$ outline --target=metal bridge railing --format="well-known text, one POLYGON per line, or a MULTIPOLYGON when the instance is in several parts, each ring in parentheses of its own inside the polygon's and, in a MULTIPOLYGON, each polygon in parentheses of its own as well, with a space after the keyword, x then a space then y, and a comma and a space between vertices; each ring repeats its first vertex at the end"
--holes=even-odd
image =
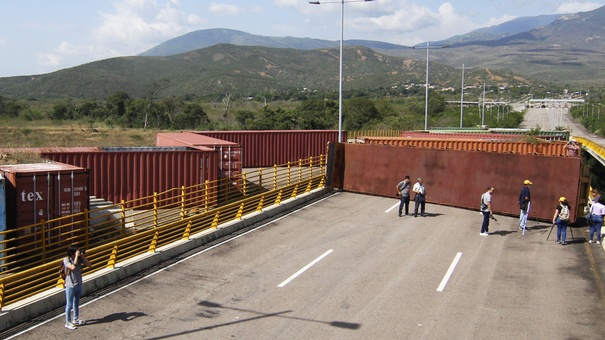
POLYGON ((605 147, 597 143, 586 138, 574 136, 571 139, 575 140, 583 145, 590 154, 598 160, 601 164, 605 165, 605 147))
POLYGON ((189 187, 175 188, 149 196, 102 207, 16 229, 0 232, 0 307, 22 300, 55 287, 63 287, 64 283, 59 274, 60 264, 65 255, 66 247, 72 245, 85 249, 92 266, 85 270, 85 276, 105 268, 114 268, 117 263, 149 252, 155 252, 157 248, 189 237, 227 222, 240 219, 244 216, 314 189, 325 187, 326 159, 322 155, 268 168, 261 168, 230 177, 189 187))

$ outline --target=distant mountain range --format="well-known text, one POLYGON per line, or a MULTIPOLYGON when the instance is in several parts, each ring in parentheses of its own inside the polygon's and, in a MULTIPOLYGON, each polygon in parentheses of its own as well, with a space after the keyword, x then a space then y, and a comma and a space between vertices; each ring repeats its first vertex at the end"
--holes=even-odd
MULTIPOLYGON (((224 29, 211 29, 192 32, 165 42, 137 56, 106 59, 42 75, 0 78, 0 95, 21 98, 59 97, 64 98, 102 98, 121 90, 132 96, 143 96, 150 85, 161 80, 169 80, 170 84, 160 95, 203 95, 228 92, 240 94, 304 89, 327 91, 336 89, 338 78, 338 41, 304 38, 259 36, 239 31, 224 29)), ((482 29, 434 43, 449 46, 431 52, 431 84, 454 87, 460 84, 460 69, 463 63, 467 69, 465 84, 515 85, 545 83, 580 87, 603 85, 605 73, 605 6, 593 11, 566 15, 549 15, 519 18, 503 24, 482 29)), ((347 40, 345 44, 345 85, 347 89, 366 89, 424 83, 425 67, 425 53, 405 46, 375 41, 347 40)))
MULTIPOLYGON (((220 28, 194 31, 169 40, 140 54, 140 56, 168 56, 187 52, 220 44, 231 44, 239 46, 260 46, 276 48, 287 48, 308 50, 338 47, 340 42, 336 41, 306 38, 259 36, 236 30, 220 28)), ((528 17, 518 18, 502 24, 476 30, 464 35, 456 36, 436 43, 442 45, 458 44, 479 41, 487 41, 499 39, 538 28, 551 23, 558 19, 562 15, 543 15, 535 17, 528 17)), ((343 46, 363 46, 382 52, 392 50, 410 49, 409 46, 400 45, 376 41, 362 40, 344 40, 343 46)))

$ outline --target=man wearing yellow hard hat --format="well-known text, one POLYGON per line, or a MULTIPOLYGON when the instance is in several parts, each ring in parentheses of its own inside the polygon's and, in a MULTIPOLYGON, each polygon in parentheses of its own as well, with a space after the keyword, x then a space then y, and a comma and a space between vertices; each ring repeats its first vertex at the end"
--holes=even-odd
POLYGON ((530 187, 533 183, 527 179, 523 183, 524 185, 520 193, 518 201, 520 207, 519 230, 526 230, 526 225, 528 217, 529 209, 531 200, 530 187))

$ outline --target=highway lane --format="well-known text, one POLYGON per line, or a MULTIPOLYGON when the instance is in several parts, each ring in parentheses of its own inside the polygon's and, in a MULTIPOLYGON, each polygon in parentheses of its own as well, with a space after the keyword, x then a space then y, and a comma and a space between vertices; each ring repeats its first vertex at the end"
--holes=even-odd
MULTIPOLYGON (((566 246, 556 245, 553 237, 546 241, 550 226, 532 221, 525 235, 517 231, 517 217, 501 216, 490 227, 491 236, 479 236, 481 216, 478 212, 428 204, 428 217, 397 217, 396 199, 345 193, 338 193, 222 244, 212 247, 83 306, 80 314, 91 322, 71 332, 63 328, 63 318, 51 319, 21 335, 19 339, 63 338, 142 339, 351 339, 570 339, 601 339, 605 328, 602 322, 605 310, 602 275, 605 256, 597 245, 584 243, 584 228, 575 228, 576 242, 566 246), (437 291, 453 261, 460 252, 459 261, 442 291, 437 291), (282 284, 299 271, 298 276, 282 284)), ((497 205, 497 190, 493 201, 497 205)))

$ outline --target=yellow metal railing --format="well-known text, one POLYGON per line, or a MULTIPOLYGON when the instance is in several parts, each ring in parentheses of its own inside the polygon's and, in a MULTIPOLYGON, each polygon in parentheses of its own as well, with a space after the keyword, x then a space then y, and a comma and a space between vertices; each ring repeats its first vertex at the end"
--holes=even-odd
POLYGON ((579 142, 585 147, 590 149, 597 154, 603 159, 605 159, 605 147, 602 146, 588 139, 581 137, 574 136, 570 138, 579 142))
POLYGON ((63 287, 63 281, 59 275, 59 267, 68 245, 74 245, 86 250, 86 255, 92 266, 85 271, 86 275, 107 268, 112 268, 119 262, 150 252, 155 252, 157 248, 181 240, 229 221, 240 219, 244 216, 314 189, 324 187, 326 161, 323 155, 268 168, 245 172, 238 176, 226 178, 189 187, 176 188, 152 195, 59 218, 16 229, 0 232, 0 307, 32 296, 53 287, 63 287))

